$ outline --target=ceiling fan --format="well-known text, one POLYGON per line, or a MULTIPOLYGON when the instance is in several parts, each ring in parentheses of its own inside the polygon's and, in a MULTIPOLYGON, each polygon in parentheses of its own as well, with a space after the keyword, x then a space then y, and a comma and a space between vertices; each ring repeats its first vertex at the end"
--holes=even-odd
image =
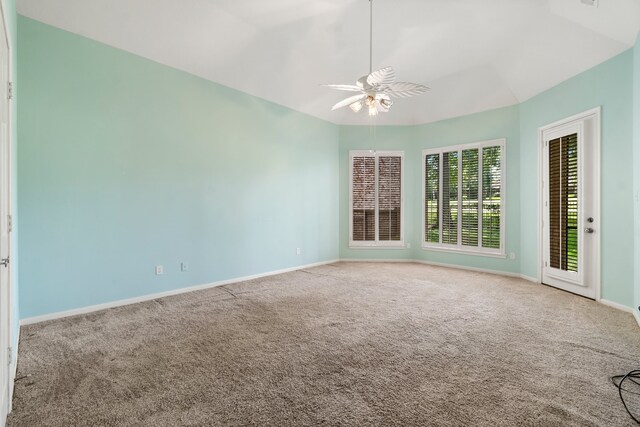
POLYGON ((373 0, 368 0, 370 4, 370 74, 361 77, 357 80, 355 85, 341 84, 326 84, 322 86, 337 90, 353 92, 358 92, 358 94, 347 98, 335 104, 331 109, 334 110, 348 106, 355 112, 359 112, 364 106, 368 107, 368 112, 370 116, 374 116, 381 112, 388 112, 393 103, 392 98, 406 98, 424 93, 430 89, 422 84, 403 82, 395 82, 395 73, 392 67, 389 66, 375 71, 372 70, 372 57, 373 47, 372 43, 373 27, 373 0))

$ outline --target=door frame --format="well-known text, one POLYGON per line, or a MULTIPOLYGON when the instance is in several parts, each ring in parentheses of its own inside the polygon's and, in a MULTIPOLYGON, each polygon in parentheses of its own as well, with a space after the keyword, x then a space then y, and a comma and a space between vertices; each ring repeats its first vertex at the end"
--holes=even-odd
POLYGON ((545 214, 543 197, 544 191, 543 179, 544 171, 544 132, 575 123, 581 123, 585 120, 590 118, 594 119, 593 145, 594 149, 593 156, 593 179, 594 187, 593 196, 599 227, 593 235, 594 241, 593 255, 595 259, 595 264, 593 282, 596 302, 601 300, 601 231, 602 227, 601 218, 601 136, 601 106, 594 108, 554 122, 538 128, 538 232, 538 283, 542 283, 544 263, 544 234, 543 222, 545 214))
MULTIPOLYGON (((0 409, 0 413, 6 417, 12 410, 12 400, 17 364, 17 347, 13 348, 15 343, 16 347, 19 336, 19 328, 17 332, 18 337, 14 336, 14 324, 15 316, 13 300, 14 292, 13 268, 14 256, 13 233, 15 226, 13 223, 8 233, 8 254, 10 261, 9 265, 7 289, 8 300, 7 327, 7 343, 0 343, 0 349, 9 360, 7 365, 1 368, 6 370, 6 393, 6 406, 0 409), (11 353, 8 352, 11 347, 11 353)), ((6 102, 7 110, 7 143, 8 169, 7 184, 8 188, 7 203, 7 212, 15 224, 15 218, 13 210, 13 198, 14 194, 13 183, 13 126, 12 122, 13 114, 13 96, 0 101, 6 102)), ((14 45, 6 12, 6 0, 0 0, 0 13, 4 28, 4 35, 7 45, 7 82, 13 82, 13 66, 12 53, 14 45)), ((0 219, 6 221, 5 225, 8 227, 9 218, 0 219)), ((4 423, 7 418, 3 418, 0 422, 4 423)))

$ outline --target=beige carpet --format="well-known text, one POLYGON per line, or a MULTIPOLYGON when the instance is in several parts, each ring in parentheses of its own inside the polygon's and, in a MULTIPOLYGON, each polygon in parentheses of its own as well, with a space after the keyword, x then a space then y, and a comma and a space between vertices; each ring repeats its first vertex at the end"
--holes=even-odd
POLYGON ((430 425, 541 425, 634 425, 623 408, 608 376, 640 368, 640 329, 630 315, 580 297, 540 285, 494 275, 413 264, 340 263, 24 327, 21 333, 18 374, 9 426, 60 426, 339 425, 421 426, 430 425))

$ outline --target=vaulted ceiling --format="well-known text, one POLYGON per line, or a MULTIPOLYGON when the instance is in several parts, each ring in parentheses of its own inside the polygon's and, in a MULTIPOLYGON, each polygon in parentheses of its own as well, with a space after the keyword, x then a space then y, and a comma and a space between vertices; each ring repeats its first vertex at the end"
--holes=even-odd
MULTIPOLYGON (((354 83, 357 78, 369 72, 369 0, 18 0, 18 11, 23 15, 314 116, 339 124, 369 124, 366 112, 354 113, 348 109, 330 111, 331 106, 349 93, 321 88, 320 83, 354 83)), ((599 0, 598 7, 588 6, 578 0, 374 0, 373 69, 389 65, 394 67, 398 80, 426 84, 432 91, 415 98, 397 100, 391 111, 375 118, 378 124, 411 124, 424 123, 519 103, 631 47, 640 29, 640 0, 599 0)))

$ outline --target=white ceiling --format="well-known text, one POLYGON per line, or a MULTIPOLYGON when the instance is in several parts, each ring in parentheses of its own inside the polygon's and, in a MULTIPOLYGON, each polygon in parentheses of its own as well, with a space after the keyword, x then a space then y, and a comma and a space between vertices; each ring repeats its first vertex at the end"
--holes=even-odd
MULTIPOLYGON (((330 112, 332 104, 349 94, 320 87, 320 83, 351 83, 368 72, 369 1, 363 0, 18 0, 18 12, 23 15, 323 119, 340 124, 369 124, 365 111, 356 114, 347 109, 330 112)), ((521 102, 633 46, 640 27, 640 0, 600 0, 597 8, 585 6, 578 0, 374 0, 374 69, 389 65, 394 67, 398 80, 426 84, 433 90, 416 98, 397 100, 390 112, 378 115, 377 124, 418 124, 473 113, 521 102)))

